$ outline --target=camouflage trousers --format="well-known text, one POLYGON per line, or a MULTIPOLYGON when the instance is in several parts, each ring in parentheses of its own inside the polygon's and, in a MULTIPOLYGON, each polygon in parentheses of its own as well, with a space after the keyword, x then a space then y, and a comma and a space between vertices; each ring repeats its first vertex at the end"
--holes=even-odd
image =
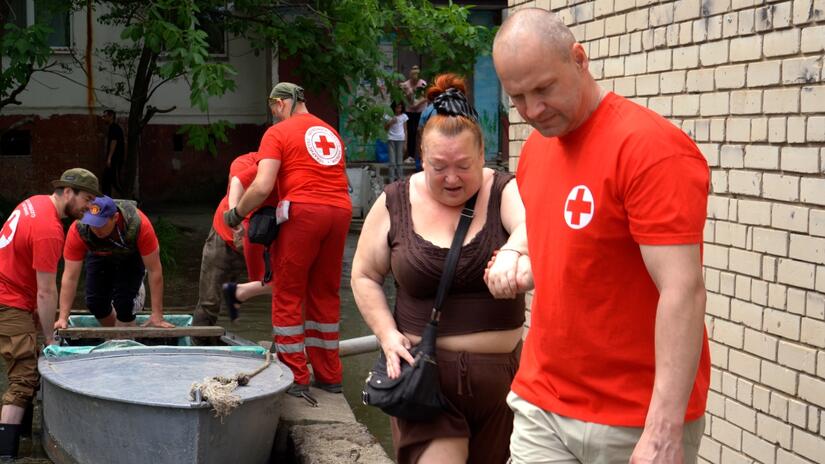
POLYGON ((199 299, 193 317, 193 325, 215 325, 221 311, 228 311, 222 297, 222 284, 226 282, 235 282, 247 272, 243 254, 233 249, 211 228, 203 248, 200 272, 199 291, 199 299))

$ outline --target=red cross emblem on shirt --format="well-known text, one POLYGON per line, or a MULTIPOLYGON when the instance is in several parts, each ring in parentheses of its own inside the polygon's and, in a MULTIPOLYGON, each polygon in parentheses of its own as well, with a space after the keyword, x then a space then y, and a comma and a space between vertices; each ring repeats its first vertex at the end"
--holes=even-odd
POLYGON ((328 156, 335 147, 335 144, 327 139, 325 135, 321 135, 318 140, 315 144, 316 147, 323 151, 324 155, 328 156))
POLYGON ((326 127, 322 126, 312 126, 306 130, 304 135, 306 148, 309 155, 318 163, 324 166, 331 166, 336 165, 342 160, 343 150, 341 141, 333 131, 326 127))
POLYGON ((568 226, 574 229, 581 229, 588 225, 594 214, 594 202, 592 193, 586 185, 578 185, 571 190, 565 203, 564 216, 568 226))

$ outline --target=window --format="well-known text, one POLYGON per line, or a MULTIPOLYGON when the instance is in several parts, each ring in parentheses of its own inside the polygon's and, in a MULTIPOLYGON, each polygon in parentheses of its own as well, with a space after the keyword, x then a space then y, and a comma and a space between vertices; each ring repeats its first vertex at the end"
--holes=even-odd
POLYGON ((207 34, 208 49, 210 56, 227 57, 227 36, 223 16, 226 9, 222 8, 218 10, 209 10, 203 11, 197 15, 199 25, 207 34))
POLYGON ((49 36, 47 40, 49 45, 53 48, 63 48, 71 46, 70 12, 68 9, 56 10, 54 6, 55 2, 49 2, 42 0, 3 0, 7 2, 10 9, 9 17, 11 22, 19 27, 24 28, 36 23, 49 26, 53 31, 49 36))
POLYGON ((31 156, 31 132, 27 130, 10 129, 12 130, 0 130, 3 133, 0 136, 0 156, 31 156))

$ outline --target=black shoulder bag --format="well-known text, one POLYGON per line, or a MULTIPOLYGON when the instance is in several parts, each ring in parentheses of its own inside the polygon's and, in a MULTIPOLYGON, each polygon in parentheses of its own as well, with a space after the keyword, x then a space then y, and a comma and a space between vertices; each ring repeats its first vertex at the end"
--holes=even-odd
POLYGON ((265 274, 263 279, 263 283, 267 283, 271 281, 272 273, 270 262, 270 246, 277 237, 279 229, 276 218, 276 208, 271 206, 264 206, 256 211, 250 218, 249 224, 248 237, 250 242, 263 245, 264 249, 263 257, 265 265, 265 274))
POLYGON ((389 415, 407 420, 420 421, 431 419, 443 410, 445 401, 440 390, 440 379, 436 357, 436 334, 442 306, 451 286, 465 236, 473 217, 477 193, 468 200, 462 211, 460 220, 446 260, 434 303, 430 321, 424 329, 420 343, 409 351, 415 360, 413 366, 401 359, 401 375, 395 379, 389 379, 386 366, 387 361, 383 349, 367 378, 362 393, 363 404, 377 407, 389 415))

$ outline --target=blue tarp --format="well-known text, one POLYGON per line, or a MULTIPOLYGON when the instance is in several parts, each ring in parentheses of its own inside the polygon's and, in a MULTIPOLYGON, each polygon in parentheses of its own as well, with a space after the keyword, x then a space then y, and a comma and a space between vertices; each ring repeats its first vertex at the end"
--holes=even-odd
MULTIPOLYGON (((156 350, 158 346, 145 346, 137 342, 130 340, 112 340, 97 346, 60 346, 52 345, 47 347, 43 350, 43 354, 47 357, 61 357, 87 354, 93 352, 101 352, 124 349, 137 350, 156 350)), ((177 349, 183 352, 190 350, 207 350, 219 352, 251 353, 264 356, 267 350, 264 347, 252 345, 250 346, 216 346, 210 347, 178 346, 177 349)))

